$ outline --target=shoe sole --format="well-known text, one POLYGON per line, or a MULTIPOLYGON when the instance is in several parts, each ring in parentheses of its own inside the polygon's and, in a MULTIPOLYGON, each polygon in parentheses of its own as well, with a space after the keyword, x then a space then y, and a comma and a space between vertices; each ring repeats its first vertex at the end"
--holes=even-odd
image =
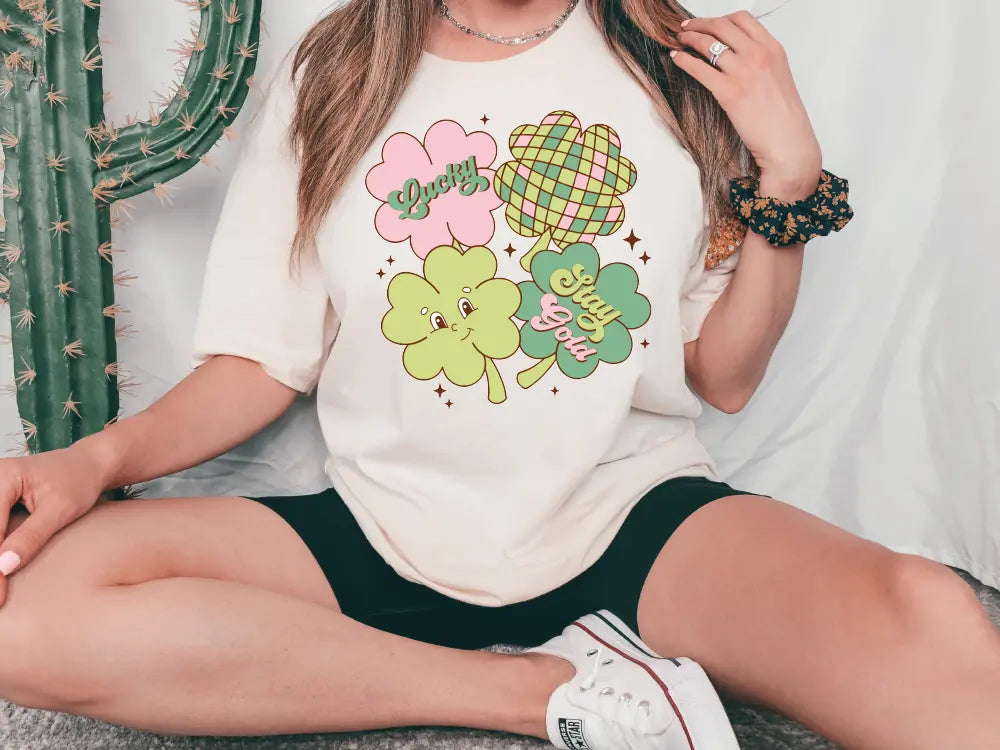
POLYGON ((610 649, 644 669, 663 691, 680 723, 691 750, 739 750, 739 746, 727 715, 715 689, 704 670, 693 660, 660 657, 649 649, 631 629, 612 613, 604 610, 588 615, 573 623, 610 649), (679 682, 677 670, 683 670, 683 678, 679 682), (681 712, 679 704, 685 705, 685 711, 681 712))

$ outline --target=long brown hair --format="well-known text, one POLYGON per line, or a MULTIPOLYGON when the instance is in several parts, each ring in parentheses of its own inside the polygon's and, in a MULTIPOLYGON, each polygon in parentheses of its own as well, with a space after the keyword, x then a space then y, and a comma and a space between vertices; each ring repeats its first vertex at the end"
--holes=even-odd
MULTIPOLYGON (((298 228, 292 249, 295 256, 312 246, 327 212, 364 153, 384 127, 416 68, 438 10, 437 0, 354 0, 333 11, 309 30, 295 54, 293 77, 304 64, 309 72, 302 77, 291 132, 292 143, 300 157, 300 178, 298 188, 298 228)), ((708 90, 672 63, 667 53, 681 46, 676 39, 682 21, 693 16, 674 0, 583 0, 602 30, 610 49, 650 96, 663 120, 699 165, 708 216, 713 224, 728 212, 728 179, 738 174, 756 173, 756 166, 722 108, 708 90)))

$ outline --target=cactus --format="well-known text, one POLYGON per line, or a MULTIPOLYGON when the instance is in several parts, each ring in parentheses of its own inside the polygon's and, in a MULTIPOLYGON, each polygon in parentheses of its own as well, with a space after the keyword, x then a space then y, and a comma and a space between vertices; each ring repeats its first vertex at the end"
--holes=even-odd
POLYGON ((33 453, 64 447, 116 420, 120 408, 115 316, 123 309, 114 302, 114 289, 135 277, 112 270, 111 204, 149 190, 169 200, 168 181, 192 167, 218 141, 246 99, 256 61, 261 0, 181 0, 202 16, 197 35, 181 49, 189 65, 171 100, 147 122, 137 122, 118 128, 106 123, 99 38, 100 0, 0 0, 0 98, 0 137, 6 162, 3 187, 5 224, 2 251, 7 263, 6 274, 0 273, 0 291, 10 306, 17 401, 24 433, 24 451, 33 453))

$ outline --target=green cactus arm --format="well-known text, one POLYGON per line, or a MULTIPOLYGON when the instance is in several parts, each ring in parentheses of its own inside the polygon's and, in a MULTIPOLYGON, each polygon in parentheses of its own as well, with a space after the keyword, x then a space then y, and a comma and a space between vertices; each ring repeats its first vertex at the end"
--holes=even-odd
POLYGON ((114 154, 106 173, 119 184, 114 195, 118 198, 127 198, 149 190, 159 183, 164 183, 191 168, 222 136, 231 119, 242 107, 249 92, 249 82, 256 67, 256 51, 259 40, 261 0, 233 0, 223 13, 213 12, 212 6, 204 6, 198 38, 199 46, 193 53, 181 87, 156 124, 136 123, 120 131, 115 142, 106 146, 114 154), (127 170, 128 179, 121 180, 123 170, 127 170))
POLYGON ((178 135, 176 120, 186 103, 176 99, 156 126, 138 126, 119 133, 106 126, 99 37, 100 3, 75 0, 0 0, 0 50, 4 54, 0 80, 0 139, 6 160, 3 196, 6 231, 0 254, 0 294, 10 301, 17 401, 24 426, 25 448, 32 453, 65 447, 83 436, 100 430, 119 414, 114 289, 117 278, 111 260, 110 202, 165 182, 191 165, 220 137, 226 121, 244 101, 259 32, 259 0, 201 0, 203 49, 184 80, 191 93, 190 126, 178 135), (108 162, 128 155, 129 137, 140 143, 150 136, 175 145, 167 159, 150 158, 141 175, 132 169, 129 181, 108 162), (233 76, 203 77, 205 64, 234 58, 233 76), (244 14, 237 22, 226 6, 244 14), (127 195, 113 192, 125 181, 127 195), (193 158, 186 160, 175 152, 178 147, 193 158), (116 148, 120 157, 108 156, 116 148))
MULTIPOLYGON (((37 432, 42 421, 35 395, 43 391, 63 390, 68 380, 68 374, 58 361, 56 368, 49 367, 44 353, 35 353, 32 344, 47 337, 33 328, 37 316, 31 309, 35 302, 25 279, 28 274, 31 258, 26 257, 21 249, 27 243, 40 240, 47 246, 49 239, 36 230, 39 219, 28 205, 21 211, 8 194, 5 204, 5 237, 4 252, 8 262, 6 271, 9 287, 7 298, 10 307, 12 340, 15 351, 14 371, 19 412, 22 422, 25 448, 34 449, 37 444, 37 432), (28 311, 31 317, 24 317, 24 311, 28 311)), ((16 147, 5 144, 5 185, 17 185, 30 184, 30 177, 22 174, 21 156, 16 147)), ((7 132, 14 133, 13 115, 20 107, 15 97, 0 113, 0 122, 7 132)), ((59 432, 64 433, 63 425, 57 425, 59 432)))
POLYGON ((25 427, 25 446, 31 453, 66 446, 85 434, 99 430, 118 408, 116 383, 105 374, 105 363, 115 360, 114 327, 102 314, 105 283, 111 283, 111 272, 96 251, 101 243, 111 239, 107 211, 95 210, 92 194, 93 169, 90 148, 77 131, 77 123, 104 116, 100 71, 90 72, 82 63, 98 50, 96 23, 87 23, 88 10, 80 1, 54 0, 47 9, 21 16, 21 24, 5 31, 3 38, 34 35, 41 44, 32 44, 30 64, 16 66, 10 71, 12 84, 0 113, 7 161, 5 215, 7 222, 5 251, 8 267, 18 408, 25 427), (48 19, 57 19, 56 27, 41 25, 48 19))

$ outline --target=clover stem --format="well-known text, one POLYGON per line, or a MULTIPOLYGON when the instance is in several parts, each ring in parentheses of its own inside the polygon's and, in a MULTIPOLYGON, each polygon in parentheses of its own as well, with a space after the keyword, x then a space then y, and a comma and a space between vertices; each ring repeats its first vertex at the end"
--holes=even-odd
POLYGON ((539 361, 528 369, 524 370, 517 375, 517 381, 521 387, 526 389, 532 386, 546 374, 556 360, 556 355, 554 354, 539 361))
POLYGON ((531 263, 535 255, 547 248, 551 239, 551 230, 546 230, 537 240, 529 251, 522 257, 520 262, 523 269, 530 273, 531 271, 531 263))
POLYGON ((486 373, 488 385, 488 398, 491 403, 498 404, 506 401, 506 393, 504 384, 501 376, 493 360, 487 357, 485 360, 486 373))

